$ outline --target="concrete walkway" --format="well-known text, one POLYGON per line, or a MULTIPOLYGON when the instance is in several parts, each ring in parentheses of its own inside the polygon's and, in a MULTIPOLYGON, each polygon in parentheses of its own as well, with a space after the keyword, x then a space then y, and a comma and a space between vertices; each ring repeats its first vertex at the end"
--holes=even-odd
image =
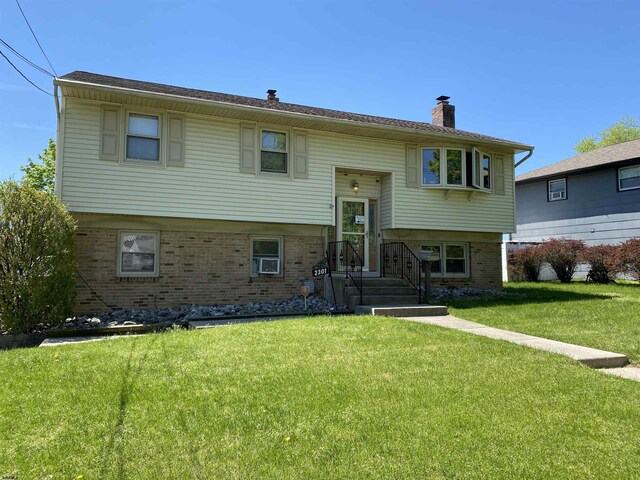
POLYGON ((398 317, 405 320, 433 325, 457 330, 494 339, 502 340, 540 350, 547 351, 567 356, 593 368, 602 369, 603 372, 634 380, 640 381, 640 368, 633 367, 621 368, 629 363, 627 356, 622 354, 600 350, 524 334, 490 327, 477 323, 460 319, 450 315, 444 316, 424 316, 398 317))

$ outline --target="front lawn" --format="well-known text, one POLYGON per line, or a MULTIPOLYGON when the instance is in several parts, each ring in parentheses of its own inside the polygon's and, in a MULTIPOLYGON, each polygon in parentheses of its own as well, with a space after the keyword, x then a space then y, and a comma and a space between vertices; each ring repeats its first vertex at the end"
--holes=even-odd
POLYGON ((640 469, 640 384, 594 371, 564 357, 460 332, 390 318, 352 317, 314 318, 236 325, 200 331, 182 331, 58 347, 0 352, 0 475, 14 475, 21 479, 126 479, 193 478, 197 479, 382 478, 476 479, 481 478, 634 478, 640 469))
POLYGON ((630 283, 603 285, 575 282, 568 284, 546 282, 542 283, 505 283, 505 291, 521 295, 516 297, 481 300, 456 301, 450 302, 450 313, 461 318, 478 322, 490 326, 625 354, 635 363, 640 363, 640 285, 630 283))

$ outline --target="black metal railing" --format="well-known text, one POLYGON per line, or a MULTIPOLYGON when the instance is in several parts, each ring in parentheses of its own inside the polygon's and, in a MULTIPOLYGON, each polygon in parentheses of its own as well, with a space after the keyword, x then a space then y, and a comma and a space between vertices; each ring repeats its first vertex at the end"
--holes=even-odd
POLYGON ((363 261, 361 257, 349 241, 339 241, 335 242, 329 242, 328 247, 328 253, 329 267, 332 272, 343 274, 345 275, 345 279, 349 279, 359 292, 360 304, 362 304, 363 284, 362 277, 362 273, 364 265, 363 261))
POLYGON ((415 253, 403 242, 394 242, 390 243, 383 243, 381 246, 381 277, 395 277, 407 279, 416 290, 419 298, 419 302, 422 303, 422 292, 423 288, 422 281, 422 266, 421 261, 415 253))

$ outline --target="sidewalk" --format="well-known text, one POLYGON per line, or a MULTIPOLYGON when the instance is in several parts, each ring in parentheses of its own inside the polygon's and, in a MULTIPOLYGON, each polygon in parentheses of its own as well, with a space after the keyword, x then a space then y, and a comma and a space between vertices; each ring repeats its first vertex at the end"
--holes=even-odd
POLYGON ((502 340, 540 350, 548 351, 566 356, 578 361, 592 368, 601 369, 602 372, 634 380, 640 381, 640 368, 634 367, 621 368, 629 363, 626 355, 562 342, 490 327, 477 323, 460 319, 450 315, 444 316, 427 316, 397 317, 405 320, 433 325, 457 330, 494 339, 502 340))

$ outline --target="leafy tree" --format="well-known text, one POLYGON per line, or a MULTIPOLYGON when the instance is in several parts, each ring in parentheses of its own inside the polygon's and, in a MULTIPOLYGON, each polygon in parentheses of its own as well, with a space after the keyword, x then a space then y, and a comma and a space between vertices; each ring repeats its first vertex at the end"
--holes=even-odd
POLYGON ((602 147, 637 139, 640 139, 640 126, 637 119, 630 117, 623 117, 621 120, 610 126, 601 132, 599 139, 593 136, 588 136, 582 139, 575 145, 574 149, 576 153, 581 154, 602 147))
POLYGON ((5 330, 14 333, 32 332, 50 326, 60 325, 73 310, 75 278, 74 241, 75 222, 56 196, 13 181, 0 182, 0 331, 5 330))
POLYGON ((53 139, 49 138, 48 145, 38 157, 41 163, 35 162, 29 157, 27 165, 20 167, 24 175, 22 181, 25 185, 38 190, 53 193, 55 181, 55 167, 56 145, 53 139))

